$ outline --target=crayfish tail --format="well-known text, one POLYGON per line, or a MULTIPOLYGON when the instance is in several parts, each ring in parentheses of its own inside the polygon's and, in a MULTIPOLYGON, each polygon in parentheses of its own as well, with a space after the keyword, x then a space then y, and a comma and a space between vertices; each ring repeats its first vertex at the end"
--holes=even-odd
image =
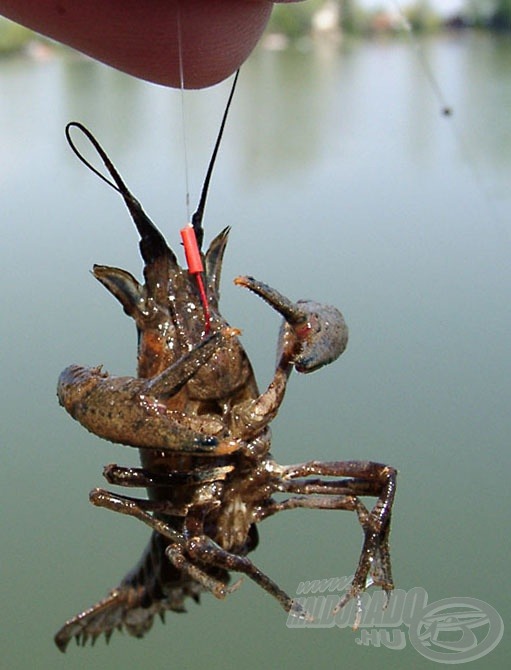
POLYGON ((167 541, 158 534, 154 533, 139 562, 124 578, 119 586, 111 591, 106 598, 67 621, 55 636, 54 640, 60 651, 65 652, 70 641, 74 638, 79 646, 83 646, 89 641, 93 644, 100 635, 104 634, 107 642, 115 630, 124 630, 130 635, 141 638, 151 629, 155 615, 163 619, 166 611, 186 612, 184 601, 188 596, 198 603, 202 587, 172 566, 165 555, 167 541))

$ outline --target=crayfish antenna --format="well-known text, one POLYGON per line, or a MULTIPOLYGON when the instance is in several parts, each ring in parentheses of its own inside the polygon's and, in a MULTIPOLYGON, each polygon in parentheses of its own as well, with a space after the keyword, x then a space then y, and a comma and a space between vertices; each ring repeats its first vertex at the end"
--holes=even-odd
POLYGON ((140 243, 141 256, 146 264, 150 264, 162 257, 177 265, 177 260, 174 254, 167 244, 162 234, 144 211, 140 203, 131 193, 101 145, 91 132, 82 123, 73 121, 67 124, 65 132, 68 143, 75 154, 90 170, 111 187, 122 195, 141 238, 140 243), (88 161, 78 149, 71 136, 71 128, 77 128, 86 136, 100 157, 113 180, 109 179, 88 161))
POLYGON ((229 110, 231 105, 239 75, 239 68, 236 72, 219 130, 202 189, 199 203, 197 209, 192 217, 192 223, 199 248, 201 250, 204 234, 202 223, 207 197, 209 186, 217 155, 219 149, 227 119, 229 110))

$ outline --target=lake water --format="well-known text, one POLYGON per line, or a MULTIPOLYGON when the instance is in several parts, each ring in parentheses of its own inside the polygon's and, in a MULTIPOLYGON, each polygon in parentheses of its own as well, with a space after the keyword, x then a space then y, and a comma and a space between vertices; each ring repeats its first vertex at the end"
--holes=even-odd
MULTIPOLYGON (((340 306, 350 327, 350 346, 339 362, 308 378, 295 375, 274 428, 274 455, 282 464, 310 459, 371 459, 395 465, 400 471, 392 534, 394 577, 399 589, 424 588, 431 602, 453 597, 482 599, 510 625, 508 584, 511 358, 510 354, 511 126, 511 43, 482 36, 449 36, 422 42, 419 54, 409 42, 387 41, 274 52, 258 50, 244 67, 211 188, 205 222, 208 240, 227 224, 233 226, 223 274, 223 313, 240 329, 262 386, 271 376, 278 321, 265 304, 230 284, 236 274, 253 274, 295 298, 313 298, 340 306), (446 118, 423 63, 427 62, 454 113, 446 118)), ((181 94, 138 81, 85 59, 69 56, 35 63, 19 59, 0 61, 1 365, 3 384, 1 419, 2 556, 0 650, 1 668, 235 668, 421 668, 433 665, 407 639, 402 651, 366 643, 350 629, 289 630, 278 605, 249 581, 223 603, 206 594, 200 607, 191 602, 188 615, 170 616, 141 641, 116 634, 109 645, 58 654, 51 637, 64 620, 102 597, 136 561, 149 533, 141 524, 90 506, 87 491, 102 484, 101 469, 105 463, 136 464, 135 451, 93 438, 59 408, 55 394, 56 377, 68 363, 98 364, 119 375, 134 372, 135 340, 132 323, 88 272, 94 262, 116 265, 140 274, 137 239, 119 196, 81 166, 66 146, 63 129, 68 120, 81 120, 96 134, 146 209, 176 249, 186 213, 181 94)), ((293 595, 300 581, 351 575, 362 537, 353 514, 298 511, 266 521, 254 561, 293 595)), ((196 200, 228 91, 226 84, 207 91, 186 93, 184 107, 192 207, 196 200)), ((502 668, 511 648, 506 634, 494 651, 470 664, 478 668, 502 668)))

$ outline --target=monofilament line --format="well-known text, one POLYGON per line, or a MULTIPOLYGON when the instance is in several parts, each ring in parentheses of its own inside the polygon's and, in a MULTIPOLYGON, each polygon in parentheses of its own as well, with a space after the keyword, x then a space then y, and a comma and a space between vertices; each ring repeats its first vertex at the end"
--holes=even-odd
POLYGON ((441 113, 447 116, 451 115, 453 110, 445 98, 441 87, 430 66, 429 62, 425 56, 421 45, 415 35, 413 28, 400 5, 399 1, 395 0, 393 3, 400 18, 402 26, 406 32, 411 43, 415 49, 417 58, 422 69, 440 105, 441 113))
POLYGON ((443 116, 448 117, 449 126, 463 161, 465 163, 493 223, 502 228, 500 215, 496 207, 494 199, 489 192, 476 163, 471 156, 467 143, 455 121, 452 117, 455 111, 447 100, 441 85, 432 68, 417 37, 398 0, 393 0, 393 4, 398 12, 402 25, 415 52, 419 64, 440 106, 440 110, 443 116))
POLYGON ((189 165, 187 147, 186 120, 185 107, 185 87, 184 64, 182 38, 181 11, 179 1, 177 4, 177 40, 179 65, 180 87, 181 113, 181 121, 183 149, 185 176, 185 197, 186 221, 190 221, 191 217, 190 206, 189 169, 189 165))

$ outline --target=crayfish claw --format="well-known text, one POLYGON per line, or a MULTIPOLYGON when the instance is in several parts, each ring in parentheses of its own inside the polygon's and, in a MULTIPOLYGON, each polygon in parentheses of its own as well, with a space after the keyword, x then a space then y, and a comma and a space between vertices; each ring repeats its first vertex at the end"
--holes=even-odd
POLYGON ((240 276, 234 279, 235 285, 242 286, 253 292, 264 300, 274 309, 283 316, 286 326, 280 337, 281 343, 290 330, 299 343, 298 351, 293 358, 293 363, 297 371, 303 373, 312 372, 337 359, 346 348, 348 340, 348 329, 341 312, 335 307, 308 300, 301 300, 293 302, 272 287, 249 276, 240 276))

